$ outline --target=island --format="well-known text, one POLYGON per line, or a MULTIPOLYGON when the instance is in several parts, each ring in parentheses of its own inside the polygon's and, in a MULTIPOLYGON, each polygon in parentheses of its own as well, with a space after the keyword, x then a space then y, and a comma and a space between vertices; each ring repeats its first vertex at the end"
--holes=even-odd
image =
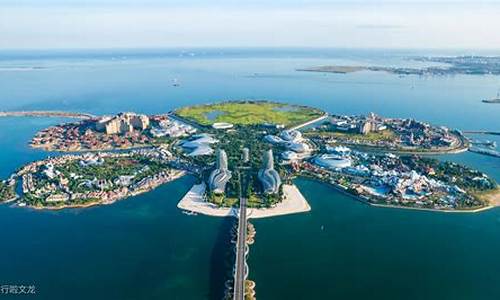
POLYGON ((168 151, 160 148, 152 150, 140 150, 121 153, 104 153, 71 155, 69 154, 50 158, 28 164, 16 172, 15 176, 22 179, 23 196, 19 203, 35 208, 45 208, 56 209, 72 207, 86 207, 99 204, 109 204, 121 199, 149 191, 164 183, 171 181, 183 175, 184 171, 172 168, 170 163, 172 158, 168 151))
POLYGON ((56 209, 107 204, 132 196, 147 192, 165 183, 187 174, 195 177, 195 183, 177 205, 188 214, 203 214, 215 216, 236 215, 241 200, 245 200, 248 218, 258 218, 311 211, 307 201, 293 182, 296 177, 308 177, 334 186, 337 190, 369 205, 453 212, 474 212, 500 205, 500 189, 495 181, 486 174, 463 165, 428 157, 427 154, 457 153, 469 149, 469 142, 460 131, 412 119, 387 118, 374 114, 349 116, 330 114, 315 108, 268 101, 242 100, 184 107, 165 114, 147 115, 129 112, 110 116, 99 116, 47 128, 36 134, 31 143, 33 147, 56 151, 56 156, 26 164, 0 185, 0 201, 15 200, 18 205, 42 209, 56 209), (17 197, 15 191, 19 184, 23 193, 17 197))
POLYGON ((219 216, 235 214, 233 207, 238 206, 241 197, 248 199, 247 205, 250 209, 249 218, 255 218, 309 211, 310 207, 304 197, 291 181, 291 174, 280 164, 274 163, 280 156, 273 152, 272 145, 264 138, 270 134, 275 134, 326 119, 327 114, 317 109, 306 107, 266 101, 231 101, 219 103, 182 108, 174 111, 176 117, 193 123, 205 132, 177 142, 173 148, 173 153, 184 155, 189 164, 196 166, 201 170, 198 184, 194 186, 179 203, 179 207, 193 212, 219 216), (215 153, 215 166, 212 162, 215 153))
POLYGON ((439 76, 448 75, 457 75, 461 74, 470 75, 500 75, 500 57, 498 56, 438 56, 434 57, 410 57, 406 59, 428 63, 437 63, 441 65, 437 66, 432 66, 419 68, 401 67, 373 66, 342 66, 338 65, 328 66, 320 66, 301 68, 295 70, 299 71, 332 73, 343 74, 361 71, 384 72, 400 75, 435 75, 439 76))

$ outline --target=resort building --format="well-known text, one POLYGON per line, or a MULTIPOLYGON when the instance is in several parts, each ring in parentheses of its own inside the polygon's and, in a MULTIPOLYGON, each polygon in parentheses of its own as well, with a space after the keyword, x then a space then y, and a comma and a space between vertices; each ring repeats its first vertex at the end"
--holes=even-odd
POLYGON ((209 155, 213 153, 213 148, 212 150, 211 145, 217 143, 218 140, 207 134, 199 134, 195 135, 193 140, 184 140, 181 145, 186 150, 190 151, 188 156, 192 156, 209 155))
POLYGON ((324 168, 336 170, 345 168, 349 167, 353 164, 352 163, 351 159, 343 157, 333 154, 323 154, 319 156, 318 156, 314 159, 314 163, 319 166, 324 168))
POLYGON ((208 184, 211 191, 217 194, 223 194, 225 191, 225 186, 232 176, 230 171, 228 169, 227 155, 225 151, 218 148, 216 158, 216 167, 211 173, 208 180, 208 184))
POLYGON ((245 147, 245 148, 242 149, 242 159, 243 163, 247 163, 250 159, 250 156, 249 149, 245 147))
POLYGON ((286 141, 291 142, 300 142, 302 139, 302 133, 296 130, 285 130, 280 133, 280 138, 286 141))
POLYGON ((119 134, 123 134, 134 131, 134 129, 142 131, 150 127, 150 121, 148 116, 132 113, 121 113, 114 117, 107 117, 97 121, 94 128, 98 131, 104 132, 109 135, 119 134))
POLYGON ((293 160, 297 160, 298 158, 298 156, 296 152, 290 151, 285 151, 281 153, 281 157, 285 160, 289 161, 293 160))
POLYGON ((264 152, 263 159, 263 165, 262 169, 260 169, 258 173, 258 177, 262 185, 263 191, 266 194, 274 194, 278 193, 281 185, 281 181, 280 177, 278 173, 274 168, 274 164, 273 153, 271 149, 267 150, 269 151, 264 152))

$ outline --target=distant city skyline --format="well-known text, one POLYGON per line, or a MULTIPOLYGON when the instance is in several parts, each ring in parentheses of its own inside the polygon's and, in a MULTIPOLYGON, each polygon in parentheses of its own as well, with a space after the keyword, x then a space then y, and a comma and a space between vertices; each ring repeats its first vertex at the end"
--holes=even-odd
POLYGON ((260 0, 246 1, 223 0, 213 3, 198 0, 174 1, 150 0, 141 1, 121 0, 49 0, 45 1, 23 0, 0 0, 0 49, 77 48, 145 48, 168 47, 317 47, 374 48, 500 49, 500 35, 496 33, 500 25, 500 1, 380 1, 370 0, 348 1, 316 1, 294 0, 264 1, 260 0))

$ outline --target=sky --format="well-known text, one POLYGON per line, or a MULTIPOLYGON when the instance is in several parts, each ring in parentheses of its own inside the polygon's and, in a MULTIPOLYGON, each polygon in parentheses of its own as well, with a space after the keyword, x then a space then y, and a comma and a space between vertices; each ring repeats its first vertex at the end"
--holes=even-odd
POLYGON ((350 48, 471 49, 500 49, 500 1, 447 0, 431 1, 402 0, 398 1, 382 0, 252 0, 82 0, 0 0, 0 49, 102 48, 210 47, 325 47, 350 48))

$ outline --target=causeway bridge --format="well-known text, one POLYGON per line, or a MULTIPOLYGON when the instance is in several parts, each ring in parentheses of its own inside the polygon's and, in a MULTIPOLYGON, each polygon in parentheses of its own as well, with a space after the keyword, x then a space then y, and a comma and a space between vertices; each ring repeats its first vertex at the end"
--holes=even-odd
POLYGON ((245 284, 248 274, 248 266, 246 262, 246 256, 248 252, 247 239, 248 222, 247 217, 247 206, 246 208, 247 199, 242 197, 240 199, 240 206, 238 216, 237 241, 236 242, 236 257, 234 271, 234 279, 233 300, 243 300, 245 297, 245 284))

